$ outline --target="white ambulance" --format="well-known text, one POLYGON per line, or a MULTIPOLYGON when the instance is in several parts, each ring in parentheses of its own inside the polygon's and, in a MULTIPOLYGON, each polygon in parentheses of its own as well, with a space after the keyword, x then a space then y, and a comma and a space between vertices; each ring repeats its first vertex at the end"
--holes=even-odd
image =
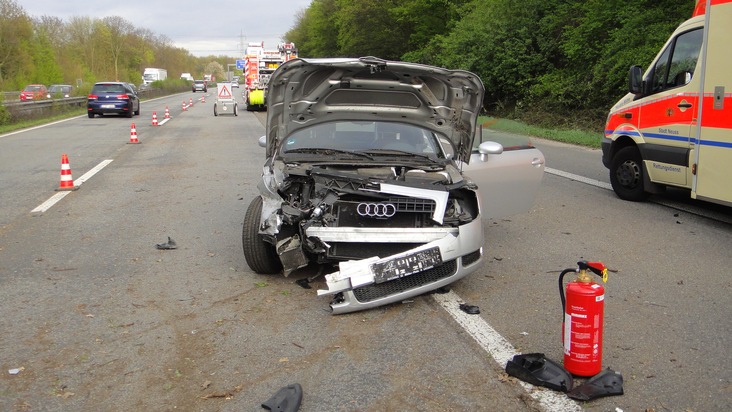
POLYGON ((650 193, 661 193, 668 186, 690 189, 693 198, 732 206, 732 55, 727 48, 732 45, 732 0, 699 0, 692 17, 678 27, 644 74, 638 66, 631 67, 629 75, 629 93, 613 106, 608 117, 602 142, 603 163, 609 170, 613 189, 621 199, 640 201, 650 193))

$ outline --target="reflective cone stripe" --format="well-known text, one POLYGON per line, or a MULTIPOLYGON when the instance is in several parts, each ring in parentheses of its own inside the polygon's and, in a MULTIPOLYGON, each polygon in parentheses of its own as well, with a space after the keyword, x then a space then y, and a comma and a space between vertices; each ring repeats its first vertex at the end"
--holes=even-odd
POLYGON ((165 118, 168 119, 170 118, 169 110, 167 105, 166 104, 165 113, 165 118))
POLYGON ((131 126, 130 137, 130 141, 127 143, 132 144, 136 144, 140 143, 137 136, 136 127, 134 123, 133 122, 131 126))
POLYGON ((61 166, 60 181, 60 187, 56 190, 75 190, 77 189, 74 185, 71 171, 67 154, 62 154, 61 166))
POLYGON ((158 122, 156 112, 153 112, 152 119, 152 126, 158 126, 158 122))

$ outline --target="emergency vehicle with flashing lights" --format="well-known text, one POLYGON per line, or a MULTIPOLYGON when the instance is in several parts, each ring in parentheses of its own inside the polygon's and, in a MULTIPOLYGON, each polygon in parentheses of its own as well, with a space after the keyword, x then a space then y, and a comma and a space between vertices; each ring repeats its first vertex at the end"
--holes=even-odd
POLYGON ((247 111, 258 110, 266 110, 266 96, 269 79, 276 69, 283 63, 298 57, 296 48, 294 43, 279 43, 277 50, 266 50, 264 47, 264 42, 258 43, 255 42, 248 45, 244 59, 245 61, 243 74, 245 79, 243 95, 247 111))
POLYGON ((732 206, 732 104, 732 55, 726 49, 732 36, 732 0, 698 0, 691 18, 677 28, 643 75, 640 66, 631 66, 629 73, 629 93, 613 106, 609 113, 602 142, 602 162, 609 170, 612 187, 619 197, 626 200, 640 201, 650 194, 662 193, 667 186, 689 189, 692 198, 732 206))

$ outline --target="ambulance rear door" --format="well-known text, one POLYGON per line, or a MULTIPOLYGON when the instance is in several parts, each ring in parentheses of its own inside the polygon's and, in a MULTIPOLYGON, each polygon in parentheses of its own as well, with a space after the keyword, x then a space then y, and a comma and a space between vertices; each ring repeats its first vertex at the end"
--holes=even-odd
POLYGON ((692 184, 692 197, 732 206, 732 55, 729 50, 732 33, 732 0, 707 0, 706 24, 708 38, 705 44, 707 58, 704 64, 704 75, 701 80, 704 93, 703 106, 698 115, 701 121, 695 124, 695 134, 699 137, 695 155, 695 172, 692 184))

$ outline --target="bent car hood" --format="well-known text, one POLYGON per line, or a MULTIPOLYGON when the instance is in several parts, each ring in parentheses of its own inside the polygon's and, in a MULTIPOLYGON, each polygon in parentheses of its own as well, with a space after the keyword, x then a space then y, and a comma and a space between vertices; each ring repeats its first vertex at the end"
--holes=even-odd
POLYGON ((321 123, 340 120, 371 121, 378 120, 403 122, 430 129, 451 139, 456 149, 456 160, 469 162, 478 117, 482 104, 484 93, 483 83, 477 75, 464 70, 451 70, 413 63, 388 61, 372 57, 325 59, 295 59, 282 64, 271 77, 267 94, 267 114, 266 147, 267 157, 273 156, 282 140, 297 130, 321 123))

